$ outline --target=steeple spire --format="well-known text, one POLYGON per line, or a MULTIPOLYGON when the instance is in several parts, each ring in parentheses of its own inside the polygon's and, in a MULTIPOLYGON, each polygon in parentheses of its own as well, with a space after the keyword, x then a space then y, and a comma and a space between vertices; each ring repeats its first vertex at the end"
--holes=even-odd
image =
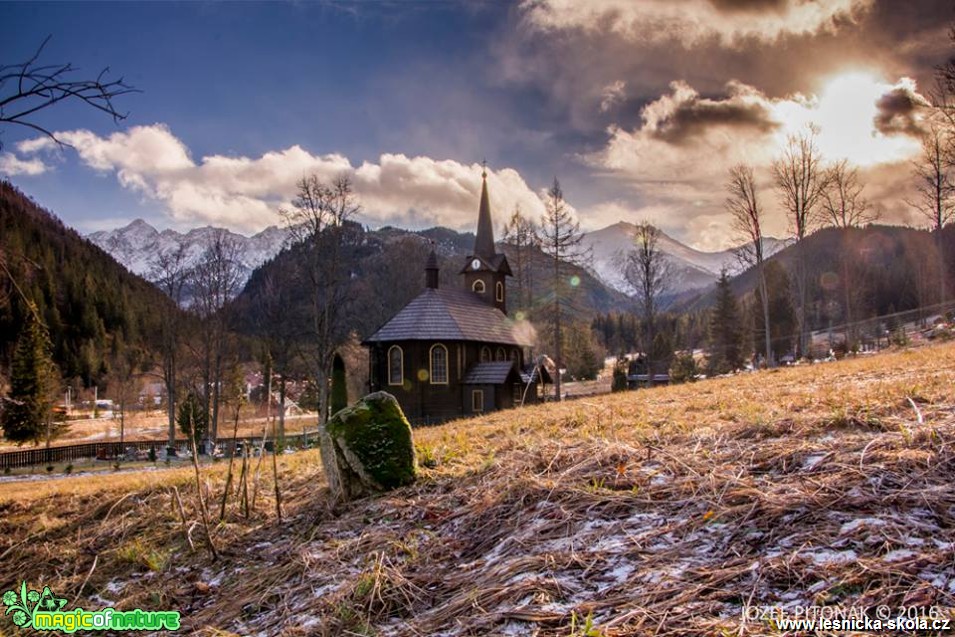
POLYGON ((484 259, 489 260, 493 259, 495 254, 493 226, 490 210, 487 183, 486 160, 482 164, 482 189, 479 210, 477 233, 474 248, 474 254, 484 259))

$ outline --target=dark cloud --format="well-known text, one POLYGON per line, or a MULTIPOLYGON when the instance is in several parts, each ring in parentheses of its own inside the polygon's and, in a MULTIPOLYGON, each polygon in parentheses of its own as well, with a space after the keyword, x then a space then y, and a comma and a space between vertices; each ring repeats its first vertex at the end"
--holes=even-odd
POLYGON ((894 89, 880 97, 876 104, 878 111, 874 119, 874 127, 883 134, 903 134, 918 137, 924 132, 922 121, 928 101, 909 87, 903 86, 894 89))
POLYGON ((774 121, 766 98, 751 87, 733 81, 727 85, 727 96, 716 99, 704 98, 684 82, 674 82, 671 86, 673 92, 648 105, 643 111, 646 131, 658 139, 677 145, 693 141, 714 127, 726 127, 750 130, 761 133, 768 133, 778 128, 779 123, 774 121))
POLYGON ((731 95, 724 99, 713 99, 701 98, 698 94, 677 88, 674 99, 670 100, 665 108, 656 113, 651 112, 654 106, 648 107, 654 119, 654 135, 660 139, 675 144, 684 143, 702 135, 712 127, 719 126, 753 130, 762 133, 768 133, 778 128, 779 123, 774 121, 768 106, 762 97, 751 94, 731 84, 731 95))
POLYGON ((783 10, 788 3, 787 0, 708 0, 717 10, 733 13, 738 13, 742 12, 751 13, 757 13, 771 10, 779 12, 783 10))

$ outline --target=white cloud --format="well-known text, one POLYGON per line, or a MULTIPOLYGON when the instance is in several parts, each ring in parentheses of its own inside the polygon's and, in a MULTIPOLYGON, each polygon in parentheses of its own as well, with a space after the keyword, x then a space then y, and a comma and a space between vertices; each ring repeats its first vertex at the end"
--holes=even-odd
POLYGON ((533 28, 544 31, 565 30, 579 30, 592 33, 613 33, 634 42, 655 42, 676 41, 686 46, 702 45, 714 39, 726 46, 734 46, 746 40, 771 42, 786 34, 805 35, 836 30, 840 22, 855 20, 872 6, 874 0, 785 0, 737 3, 730 0, 643 0, 636 2, 628 0, 526 0, 523 4, 525 22, 533 28))
POLYGON ((42 160, 38 159, 23 160, 8 152, 0 153, 0 174, 11 176, 21 175, 34 176, 45 173, 49 168, 42 160))
POLYGON ((614 105, 622 101, 625 97, 625 91, 626 83, 621 80, 617 80, 604 87, 601 93, 600 112, 608 112, 614 105))
MULTIPOLYGON (((382 154, 377 163, 365 162, 356 167, 341 154, 315 155, 297 145, 255 157, 212 155, 194 161, 186 145, 163 124, 135 127, 103 138, 87 130, 57 132, 57 137, 74 147, 83 163, 100 172, 114 172, 121 185, 162 203, 175 224, 214 224, 245 231, 256 231, 279 221, 277 210, 292 200, 299 179, 311 173, 328 180, 344 172, 350 173, 362 206, 362 221, 374 224, 391 223, 421 227, 438 224, 461 229, 473 229, 480 195, 481 165, 396 154, 382 154)), ((541 201, 514 169, 488 170, 489 192, 499 225, 519 203, 526 214, 539 215, 543 208, 541 201)), ((40 139, 21 144, 21 150, 34 153, 55 148, 54 143, 40 139)))

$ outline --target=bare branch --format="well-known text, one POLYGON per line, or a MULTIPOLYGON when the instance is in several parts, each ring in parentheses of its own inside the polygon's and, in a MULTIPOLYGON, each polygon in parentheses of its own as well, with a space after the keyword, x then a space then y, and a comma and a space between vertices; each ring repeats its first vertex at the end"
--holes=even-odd
POLYGON ((916 199, 908 203, 919 211, 928 222, 930 230, 937 231, 955 219, 955 203, 953 199, 955 188, 951 173, 948 152, 951 134, 947 129, 936 123, 931 126, 922 139, 922 152, 912 163, 916 186, 916 199))
POLYGON ((821 208, 827 221, 835 227, 843 228, 860 227, 875 221, 879 216, 879 212, 871 207, 869 202, 861 194, 865 186, 859 182, 858 171, 856 167, 849 167, 847 160, 843 159, 830 166, 826 171, 825 179, 826 186, 822 194, 821 208))
POLYGON ((0 124, 9 124, 27 127, 48 137, 61 146, 69 146, 55 136, 52 131, 30 120, 33 115, 62 101, 79 101, 107 114, 116 122, 126 119, 129 114, 118 111, 112 100, 126 94, 142 92, 125 83, 122 77, 116 80, 106 80, 110 67, 105 68, 93 79, 74 79, 73 74, 79 69, 74 69, 71 64, 38 65, 37 62, 50 39, 49 35, 33 55, 26 61, 20 64, 0 65, 0 124))

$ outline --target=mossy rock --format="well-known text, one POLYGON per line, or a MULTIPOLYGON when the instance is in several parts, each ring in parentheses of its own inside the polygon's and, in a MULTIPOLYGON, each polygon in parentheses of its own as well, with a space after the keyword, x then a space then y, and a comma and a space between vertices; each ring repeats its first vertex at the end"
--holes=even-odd
POLYGON ((330 487, 335 498, 348 500, 410 484, 416 479, 416 462, 411 427, 394 396, 385 392, 376 392, 365 397, 352 406, 338 411, 326 424, 322 432, 322 458, 330 487))

